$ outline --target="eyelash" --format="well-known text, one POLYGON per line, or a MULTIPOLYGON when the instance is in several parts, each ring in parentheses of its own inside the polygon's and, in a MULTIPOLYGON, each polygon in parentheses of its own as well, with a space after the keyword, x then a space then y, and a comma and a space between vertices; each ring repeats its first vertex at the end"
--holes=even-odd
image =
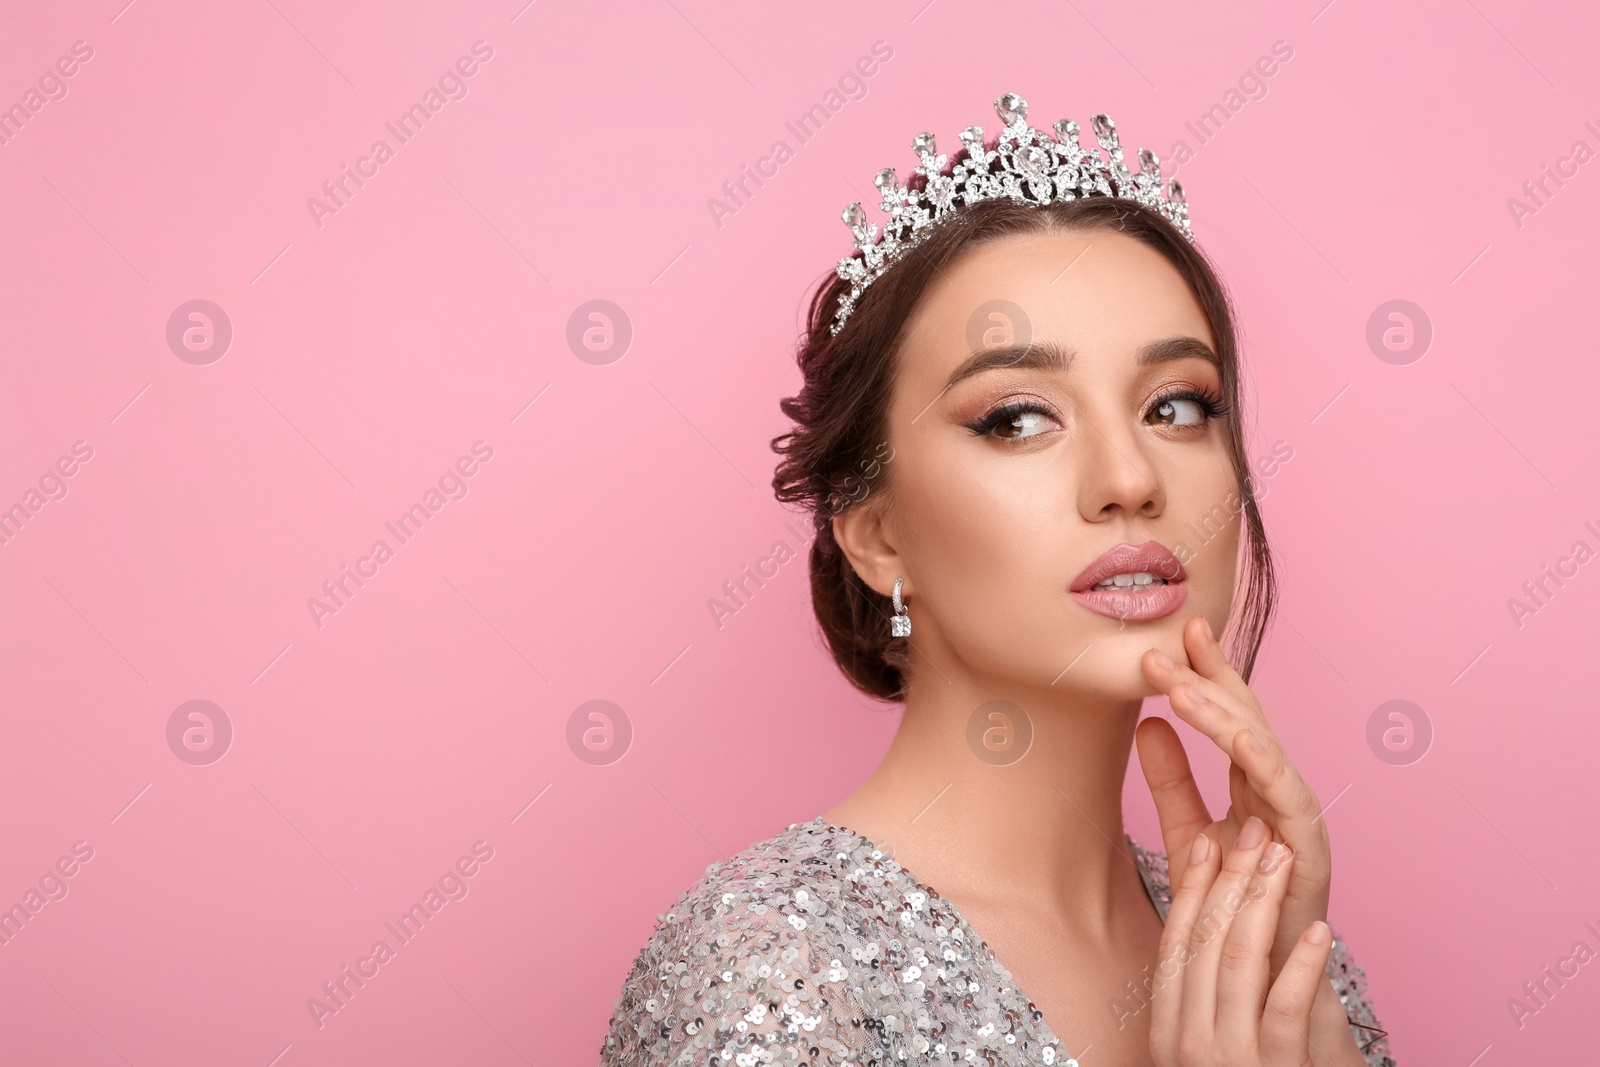
POLYGON ((1158 397, 1153 401, 1150 410, 1154 410, 1162 404, 1173 400, 1184 399, 1191 400, 1197 403, 1201 409, 1207 422, 1228 417, 1229 409, 1227 402, 1219 393, 1208 389, 1179 388, 1158 397))
MULTIPOLYGON (((1146 417, 1162 405, 1177 400, 1191 400, 1199 406, 1207 423, 1228 417, 1229 407, 1224 398, 1208 389, 1179 388, 1163 394, 1154 399, 1146 412, 1146 417)), ((967 428, 977 437, 987 436, 1000 426, 1026 413, 1039 413, 1054 419, 1058 418, 1052 410, 1035 401, 1019 400, 1001 405, 967 428)))

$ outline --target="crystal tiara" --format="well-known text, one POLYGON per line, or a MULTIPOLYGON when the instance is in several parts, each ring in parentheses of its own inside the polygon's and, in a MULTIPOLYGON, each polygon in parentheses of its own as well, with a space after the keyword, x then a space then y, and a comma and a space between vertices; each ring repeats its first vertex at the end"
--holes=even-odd
POLYGON ((840 261, 836 273, 852 286, 840 302, 830 333, 836 336, 868 286, 928 234, 934 224, 979 201, 1002 198, 1039 205, 1097 195, 1133 200, 1159 212, 1193 242, 1184 192, 1176 177, 1169 180, 1163 193, 1158 157, 1147 149, 1138 149, 1140 169, 1134 174, 1125 163, 1113 120, 1101 113, 1091 119, 1098 149, 1086 150, 1078 143, 1079 125, 1069 118, 1054 122, 1054 139, 1027 124, 1027 101, 1010 92, 995 101, 996 112, 1006 125, 992 148, 986 146, 981 126, 967 127, 959 135, 964 147, 947 170, 948 156, 936 153, 934 133, 919 133, 911 143, 920 161, 907 185, 898 185, 894 167, 881 169, 873 180, 883 196, 880 207, 889 217, 882 228, 870 224, 860 202, 852 202, 843 210, 843 220, 852 230, 856 250, 840 261))

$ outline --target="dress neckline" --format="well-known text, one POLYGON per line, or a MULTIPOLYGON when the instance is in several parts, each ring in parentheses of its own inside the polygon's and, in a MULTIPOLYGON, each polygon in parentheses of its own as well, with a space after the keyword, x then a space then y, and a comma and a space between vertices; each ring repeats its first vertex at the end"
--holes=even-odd
MULTIPOLYGON (((989 960, 996 970, 1003 972, 1013 991, 1029 1004, 1036 1016, 1032 1021, 1043 1044, 1057 1046, 1065 1058, 1058 1061, 1063 1067, 1077 1067, 1077 1062, 1067 1050, 1067 1042, 1053 1030, 1032 998, 1016 981, 1014 972, 998 955, 993 947, 971 926, 962 910, 950 899, 925 882, 901 862, 892 848, 886 848, 854 829, 832 822, 820 815, 811 820, 811 825, 855 838, 891 861, 902 878, 911 884, 916 891, 943 902, 969 944, 982 945, 989 954, 989 960)), ((1152 876, 1147 859, 1148 852, 1124 832, 1134 864, 1149 899, 1164 926, 1170 904, 1162 895, 1152 876)))

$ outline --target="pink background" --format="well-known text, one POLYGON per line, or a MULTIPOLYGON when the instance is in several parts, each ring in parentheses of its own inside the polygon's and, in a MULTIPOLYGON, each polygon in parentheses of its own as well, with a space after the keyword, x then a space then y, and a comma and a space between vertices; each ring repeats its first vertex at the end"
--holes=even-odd
MULTIPOLYGON (((94 854, 0 951, 0 1062, 78 1064, 593 1063, 621 981, 656 920, 709 862, 826 809, 873 768, 897 716, 851 691, 819 648, 798 560, 718 629, 706 602, 789 533, 768 485, 803 295, 849 246, 838 212, 887 164, 909 174, 914 133, 994 125, 993 99, 1019 91, 1038 125, 1110 111, 1131 148, 1194 149, 1181 168, 1199 237, 1233 286, 1245 331, 1252 456, 1291 446, 1263 505, 1285 576, 1282 611, 1263 651, 1256 688, 1328 811, 1338 860, 1332 919, 1353 946, 1401 1064, 1572 1063, 1600 1007, 1600 964, 1587 965, 1519 1028, 1506 1002, 1600 926, 1600 865, 1593 850, 1600 564, 1589 562, 1519 628, 1507 602, 1581 540, 1600 548, 1593 319, 1600 162, 1588 162, 1520 225, 1507 202, 1581 140, 1600 149, 1594 18, 1492 0, 1414 6, 1350 0, 1218 9, 1112 3, 585 4, 103 0, 29 5, 0 33, 0 105, 19 101, 81 39, 94 54, 0 149, 4 382, 0 392, 0 507, 21 503, 77 441, 93 452, 0 548, 4 617, 0 904, 18 903, 79 840, 94 854), (320 1029, 306 1002, 372 946, 477 841, 494 857, 320 1029), (1398 298, 1421 306, 1435 333, 1426 355, 1400 366, 1378 359, 1365 336, 1374 309, 1398 298), (1391 766, 1367 745, 1367 720, 1390 699, 1414 701, 1435 731, 1425 759, 1391 766), (594 698, 619 704, 634 732, 624 759, 596 767, 568 747, 569 716, 594 698), (196 298, 221 306, 234 331, 223 358, 196 366, 167 345, 168 317, 196 298), (634 334, 620 360, 591 364, 567 345, 568 317, 596 298, 622 307, 634 334), (223 759, 195 766, 168 744, 168 720, 191 699, 220 706, 234 732, 223 759), (481 440, 493 453, 412 540, 400 546, 385 530, 481 440), (785 129, 878 41, 893 54, 805 145, 785 129), (493 54, 405 145, 385 129, 480 40, 493 54), (1294 52, 1206 144, 1186 130, 1280 40, 1294 52), (383 537, 395 554, 320 628, 306 602, 383 537), (781 139, 795 156, 719 226, 706 202, 781 139), (384 137, 395 152, 337 212, 315 220, 306 203, 384 137)), ((1136 768, 1127 801, 1134 836, 1159 842, 1136 768)), ((1222 767, 1184 727, 1211 798, 1226 803, 1222 767)))

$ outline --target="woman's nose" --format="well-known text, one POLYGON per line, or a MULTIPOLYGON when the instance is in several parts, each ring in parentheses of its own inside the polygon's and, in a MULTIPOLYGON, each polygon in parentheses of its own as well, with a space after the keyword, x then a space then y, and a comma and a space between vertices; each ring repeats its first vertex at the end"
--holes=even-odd
POLYGON ((1158 472, 1144 450, 1136 431, 1119 420, 1101 414, 1089 416, 1083 420, 1084 431, 1080 437, 1080 511, 1088 521, 1102 521, 1112 511, 1119 510, 1128 515, 1159 515, 1165 504, 1165 492, 1158 472))

